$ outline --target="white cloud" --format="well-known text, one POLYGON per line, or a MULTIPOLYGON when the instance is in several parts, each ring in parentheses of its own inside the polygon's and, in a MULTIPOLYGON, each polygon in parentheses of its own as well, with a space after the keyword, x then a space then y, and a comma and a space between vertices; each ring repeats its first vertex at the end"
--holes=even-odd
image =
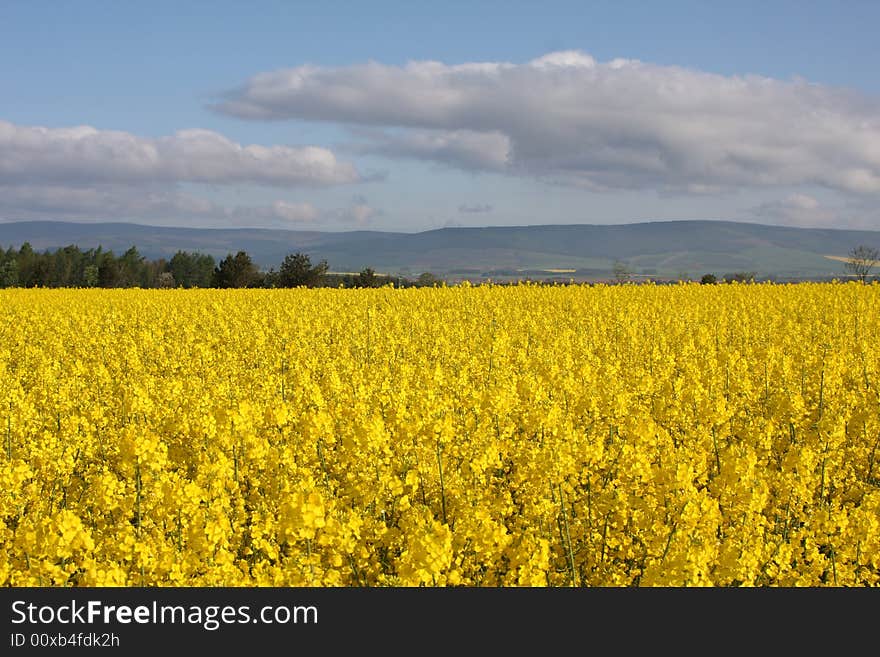
MULTIPOLYGON (((595 59, 591 56, 585 53, 578 51, 556 51, 533 60, 529 63, 533 68, 545 69, 556 67, 572 67, 593 68, 597 65, 595 59)), ((626 61, 624 60, 615 60, 615 62, 626 61)))
POLYGON ((841 204, 825 204, 806 194, 797 193, 778 200, 765 202, 748 209, 748 218, 753 221, 798 227, 837 228, 876 230, 880 229, 880 211, 875 204, 857 201, 841 204))
POLYGON ((316 227, 322 217, 321 211, 309 202, 295 203, 278 200, 267 206, 240 206, 233 208, 221 208, 221 215, 231 223, 274 228, 288 228, 295 229, 305 226, 316 227))
POLYGON ((47 219, 70 220, 104 220, 180 218, 192 218, 222 216, 223 209, 210 201, 160 186, 141 187, 128 185, 71 186, 66 185, 51 184, 47 185, 28 185, 0 186, 0 218, 7 220, 47 219))
POLYGON ((470 130, 443 131, 439 130, 408 130, 391 132, 373 131, 360 133, 368 137, 369 142, 355 147, 356 151, 395 157, 405 157, 453 164, 459 167, 470 169, 503 171, 507 166, 510 153, 510 138, 498 132, 478 132, 470 130))
POLYGON ((317 228, 331 222, 342 222, 362 225, 381 213, 364 202, 355 202, 349 207, 322 210, 311 203, 276 200, 267 205, 247 206, 225 206, 194 195, 159 186, 150 188, 128 185, 104 185, 85 187, 51 185, 0 187, 0 221, 16 221, 45 219, 76 221, 143 221, 158 225, 227 226, 241 226, 296 229, 306 226, 317 228))
POLYGON ((349 210, 349 214, 356 224, 367 224, 371 218, 377 213, 372 207, 364 204, 359 204, 351 207, 349 210))
POLYGON ((653 189, 687 194, 779 186, 816 185, 852 194, 880 194, 880 101, 801 80, 785 81, 756 76, 723 76, 690 69, 618 59, 603 63, 578 50, 549 54, 524 64, 496 62, 449 65, 438 62, 415 62, 402 66, 386 66, 374 62, 341 68, 301 67, 256 75, 213 107, 224 113, 248 119, 304 119, 392 129, 374 133, 362 148, 387 155, 427 158, 468 169, 479 168, 599 189, 653 189))
POLYGON ((336 217, 338 210, 322 211, 309 203, 276 200, 265 206, 228 207, 180 190, 184 183, 207 185, 256 185, 276 187, 309 187, 359 182, 362 178, 352 164, 338 160, 332 151, 311 145, 305 147, 240 145, 217 133, 205 130, 184 130, 169 136, 152 139, 117 131, 101 131, 92 127, 54 128, 21 126, 0 120, 0 220, 52 219, 89 221, 102 220, 144 220, 161 223, 189 221, 196 225, 227 225, 242 224, 283 227, 313 224, 336 217))
POLYGON ((313 146, 296 147, 282 146, 241 145, 215 132, 200 129, 182 130, 170 136, 146 138, 119 131, 103 131, 87 126, 68 128, 52 128, 17 125, 0 120, 0 184, 143 184, 189 182, 219 184, 249 183, 276 186, 306 186, 339 184, 357 182, 360 178, 353 164, 338 161, 333 151, 313 146))
POLYGON ((320 213, 311 203, 291 203, 279 200, 274 202, 271 207, 272 213, 275 217, 281 218, 292 223, 309 222, 313 222, 317 220, 320 213))
POLYGON ((369 205, 364 201, 357 201, 348 207, 337 209, 327 214, 337 222, 345 224, 352 224, 361 227, 368 225, 376 217, 381 216, 381 212, 369 205))
POLYGON ((819 207, 819 202, 813 197, 803 194, 792 194, 785 199, 784 202, 790 208, 801 210, 813 210, 819 207))

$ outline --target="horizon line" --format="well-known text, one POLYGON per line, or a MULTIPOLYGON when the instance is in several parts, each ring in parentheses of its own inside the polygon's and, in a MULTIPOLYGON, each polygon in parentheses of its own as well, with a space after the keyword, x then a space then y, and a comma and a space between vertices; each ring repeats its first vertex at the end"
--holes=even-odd
POLYGON ((342 234, 363 232, 405 235, 415 235, 446 230, 526 229, 543 228, 569 228, 576 227, 617 228, 655 224, 680 224, 695 223, 744 225, 780 229, 879 233, 880 229, 823 227, 817 226, 796 226, 727 219, 674 219, 640 220, 609 224, 602 223, 536 224, 515 224, 472 226, 442 226, 413 231, 388 230, 364 228, 335 231, 309 227, 295 228, 228 226, 230 227, 202 226, 159 225, 125 221, 79 221, 44 219, 9 220, 0 219, 0 225, 43 224, 59 224, 81 226, 127 226, 155 229, 209 231, 256 231, 298 233, 342 234))

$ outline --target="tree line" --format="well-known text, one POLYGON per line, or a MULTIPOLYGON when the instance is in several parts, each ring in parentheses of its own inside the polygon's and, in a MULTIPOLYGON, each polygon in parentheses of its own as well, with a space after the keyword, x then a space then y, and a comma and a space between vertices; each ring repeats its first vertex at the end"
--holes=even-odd
MULTIPOLYGON (((218 261, 212 256, 198 252, 177 251, 171 258, 147 259, 133 246, 120 255, 101 248, 82 250, 74 245, 38 253, 26 242, 17 250, 11 247, 5 251, 0 246, 0 288, 16 287, 159 288, 262 288, 311 287, 380 287, 391 283, 396 287, 429 286, 444 284, 443 280, 426 271, 415 279, 381 274, 368 267, 357 273, 331 273, 326 260, 313 264, 309 255, 299 252, 287 255, 278 269, 260 270, 247 252, 241 250, 218 261)), ((861 245, 851 250, 844 263, 846 274, 865 283, 873 269, 880 263, 880 252, 876 249, 861 245)), ((752 282, 756 280, 756 272, 736 272, 719 278, 712 274, 704 274, 699 282, 706 284, 721 282, 752 282)), ((613 270, 614 280, 620 284, 631 280, 632 272, 625 263, 615 261, 613 270)))
POLYGON ((287 255, 278 269, 261 270, 245 250, 229 255, 217 262, 213 256, 197 252, 177 251, 171 258, 147 259, 133 246, 121 255, 99 248, 83 250, 73 245, 50 251, 37 252, 26 242, 18 249, 0 250, 0 288, 16 287, 151 288, 250 288, 321 287, 380 287, 391 283, 397 287, 436 285, 443 282, 427 271, 414 280, 399 276, 382 275, 367 267, 357 274, 331 273, 325 259, 313 264, 309 255, 299 252, 287 255))

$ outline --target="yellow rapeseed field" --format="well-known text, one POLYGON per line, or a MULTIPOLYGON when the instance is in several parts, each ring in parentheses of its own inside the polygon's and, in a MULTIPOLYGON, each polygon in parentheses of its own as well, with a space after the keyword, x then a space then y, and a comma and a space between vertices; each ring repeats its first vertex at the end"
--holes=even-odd
POLYGON ((880 286, 849 283, 784 285, 466 286, 430 289, 164 290, 0 290, 0 585, 352 586, 417 585, 514 586, 878 585, 880 576, 880 286))

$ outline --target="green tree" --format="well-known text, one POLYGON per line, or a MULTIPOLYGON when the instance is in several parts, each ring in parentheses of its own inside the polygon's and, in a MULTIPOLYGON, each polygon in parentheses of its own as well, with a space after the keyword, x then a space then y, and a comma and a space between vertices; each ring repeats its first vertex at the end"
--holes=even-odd
POLYGON ((416 285, 422 287, 431 287, 436 286, 442 283, 442 280, 430 272, 422 272, 418 277, 416 281, 416 285))
POLYGON ((32 282, 37 255, 29 242, 24 242, 20 248, 17 256, 19 284, 24 287, 30 287, 35 284, 32 282))
POLYGON ((144 263, 145 258, 140 254, 135 246, 131 246, 118 260, 120 279, 119 284, 124 287, 147 287, 146 274, 144 263))
POLYGON ((708 273, 701 277, 700 283, 705 285, 708 284, 713 284, 717 283, 717 278, 714 274, 708 273))
POLYGON ((50 286, 52 281, 51 260, 48 252, 40 254, 36 254, 33 264, 30 283, 31 286, 46 287, 50 286))
POLYGON ((47 254, 50 264, 50 286, 71 287, 78 286, 81 281, 84 256, 77 246, 70 245, 55 251, 53 254, 47 254))
POLYGON ((119 264, 112 251, 103 252, 98 261, 98 285, 103 288, 112 288, 121 286, 121 274, 119 264))
POLYGON ((89 264, 84 267, 83 276, 83 286, 91 288, 93 287, 97 287, 99 282, 99 267, 94 264, 89 264))
POLYGON ((733 282, 744 283, 754 282, 756 276, 756 272, 741 271, 728 274, 724 277, 725 282, 729 283, 733 282))
POLYGON ((244 251, 238 251, 234 257, 231 253, 219 263, 214 272, 213 286, 220 288, 245 288, 254 285, 259 277, 259 271, 248 254, 244 251))
POLYGON ((619 260, 615 260, 613 267, 613 274, 616 282, 620 284, 625 283, 631 279, 633 271, 623 262, 619 260))
POLYGON ((266 288, 275 288, 280 287, 279 282, 279 273, 272 267, 267 272, 261 273, 260 278, 255 286, 266 288))
POLYGON ((381 279, 372 268, 366 267, 359 274, 355 282, 356 287, 368 288, 379 287, 382 283, 381 279))
MULTIPOLYGON (((2 257, 0 260, 0 288, 5 288, 18 286, 19 282, 18 260, 14 257, 2 257)), ((0 256, 3 256, 2 250, 0 250, 0 256)))
POLYGON ((316 265, 312 265, 310 257, 306 254, 298 252, 293 254, 289 254, 285 257, 277 274, 277 284, 282 287, 297 287, 301 286, 314 287, 321 284, 329 269, 327 262, 323 260, 316 265))
POLYGON ((212 256, 195 252, 178 251, 171 259, 169 263, 169 271, 173 276, 176 285, 186 288, 211 286, 216 262, 212 256))

